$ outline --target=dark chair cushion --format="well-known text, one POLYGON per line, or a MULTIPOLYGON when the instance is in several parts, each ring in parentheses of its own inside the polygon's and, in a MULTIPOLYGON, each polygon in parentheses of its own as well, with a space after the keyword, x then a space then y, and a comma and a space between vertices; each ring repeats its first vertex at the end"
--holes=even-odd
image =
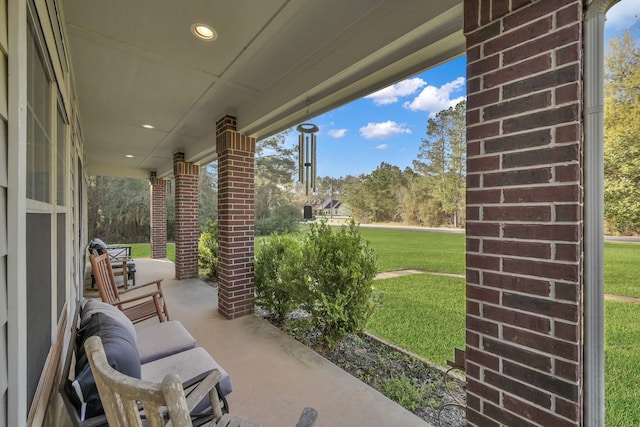
POLYGON ((84 347, 84 342, 91 336, 99 336, 102 341, 109 365, 118 371, 131 377, 140 378, 141 374, 141 366, 135 338, 126 327, 108 315, 99 312, 92 315, 89 321, 78 333, 77 347, 76 378, 72 383, 75 393, 75 404, 81 419, 87 419, 104 413, 95 382, 84 347))
POLYGON ((105 242, 98 238, 93 238, 95 239, 92 239, 89 245, 90 252, 91 251, 96 250, 100 256, 104 253, 102 252, 107 249, 107 246, 105 242))

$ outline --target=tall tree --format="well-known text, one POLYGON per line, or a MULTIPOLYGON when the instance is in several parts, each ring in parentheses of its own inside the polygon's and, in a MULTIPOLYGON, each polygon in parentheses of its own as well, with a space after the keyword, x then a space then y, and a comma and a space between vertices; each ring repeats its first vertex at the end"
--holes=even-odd
POLYGON ((403 212, 403 201, 407 180, 405 174, 396 166, 383 162, 371 174, 347 178, 344 190, 344 199, 356 219, 363 222, 378 222, 401 221, 403 212))
MULTIPOLYGON (((427 138, 423 138, 418 154, 418 159, 414 161, 414 169, 425 178, 420 185, 414 186, 414 190, 430 189, 431 193, 430 197, 439 211, 435 217, 442 217, 442 221, 448 225, 461 226, 464 222, 464 205, 466 170, 466 129, 465 125, 466 101, 462 101, 455 106, 441 111, 433 118, 429 118, 427 126, 427 138)), ((415 195, 423 200, 427 195, 415 195)))
POLYGON ((285 141, 290 129, 258 142, 256 147, 255 180, 255 211, 256 219, 268 218, 278 208, 286 207, 292 204, 293 193, 290 189, 297 169, 297 164, 295 158, 295 149, 285 147, 285 141))
POLYGON ((636 39, 628 31, 623 35, 610 40, 608 53, 605 60, 605 136, 604 140, 605 182, 605 218, 611 228, 619 232, 640 232, 640 123, 638 119, 640 115, 640 48, 636 39))

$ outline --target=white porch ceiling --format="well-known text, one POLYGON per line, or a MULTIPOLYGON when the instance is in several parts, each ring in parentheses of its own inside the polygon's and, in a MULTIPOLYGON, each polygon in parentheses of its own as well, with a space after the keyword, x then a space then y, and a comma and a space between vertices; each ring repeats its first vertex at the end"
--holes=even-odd
POLYGON ((215 159, 215 122, 227 113, 236 117, 239 131, 260 139, 297 124, 315 116, 462 54, 464 49, 462 0, 63 0, 63 14, 74 83, 76 87, 89 174, 144 177, 154 170, 161 176, 172 175, 172 152, 183 151, 188 161, 203 162, 215 159), (216 41, 198 41, 190 31, 192 23, 206 23, 218 32, 216 41), (141 128, 144 123, 155 125, 153 130, 141 128))

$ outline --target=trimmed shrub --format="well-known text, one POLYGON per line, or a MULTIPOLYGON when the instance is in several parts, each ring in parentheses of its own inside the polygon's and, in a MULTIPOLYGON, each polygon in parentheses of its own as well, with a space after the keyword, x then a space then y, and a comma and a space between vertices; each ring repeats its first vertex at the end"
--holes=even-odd
POLYGON ((363 239, 354 221, 347 226, 342 226, 339 231, 334 231, 323 221, 318 224, 310 224, 310 231, 305 240, 303 248, 303 259, 306 284, 302 306, 311 316, 313 326, 319 331, 326 344, 331 347, 348 334, 362 332, 374 308, 372 283, 377 271, 377 257, 369 242, 363 239))
POLYGON ((198 245, 198 263, 200 268, 206 270, 206 274, 210 277, 217 277, 218 261, 218 226, 217 222, 209 220, 205 226, 205 230, 201 233, 198 245))
POLYGON ((279 321, 283 321, 287 314, 299 307, 300 303, 301 288, 304 284, 304 278, 302 258, 301 242, 292 234, 281 235, 275 234, 261 242, 254 261, 255 285, 256 294, 255 299, 256 304, 268 311, 279 321))

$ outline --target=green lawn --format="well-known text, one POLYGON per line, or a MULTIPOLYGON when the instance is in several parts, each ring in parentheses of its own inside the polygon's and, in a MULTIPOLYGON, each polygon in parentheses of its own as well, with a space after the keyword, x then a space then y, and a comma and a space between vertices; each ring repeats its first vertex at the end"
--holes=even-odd
POLYGON ((360 227, 361 235, 371 242, 379 256, 379 271, 390 271, 406 269, 420 269, 429 271, 465 274, 465 237, 463 233, 424 232, 420 231, 394 230, 360 227))
POLYGON ((424 274, 418 274, 374 281, 374 287, 381 295, 380 306, 367 324, 367 331, 442 366, 446 366, 446 360, 453 360, 453 349, 456 347, 465 348, 465 279, 424 274))
POLYGON ((636 243, 605 242, 604 260, 605 274, 605 292, 608 293, 636 297, 640 297, 640 244, 636 243))
POLYGON ((638 396, 638 391, 640 387, 640 304, 610 301, 605 301, 605 365, 606 422, 606 426, 640 426, 640 408, 638 396))
MULTIPOLYGON (((132 248, 132 258, 151 258, 151 249, 149 243, 136 243, 134 244, 129 244, 132 248)), ((175 243, 167 243, 167 258, 175 262, 175 243)))

